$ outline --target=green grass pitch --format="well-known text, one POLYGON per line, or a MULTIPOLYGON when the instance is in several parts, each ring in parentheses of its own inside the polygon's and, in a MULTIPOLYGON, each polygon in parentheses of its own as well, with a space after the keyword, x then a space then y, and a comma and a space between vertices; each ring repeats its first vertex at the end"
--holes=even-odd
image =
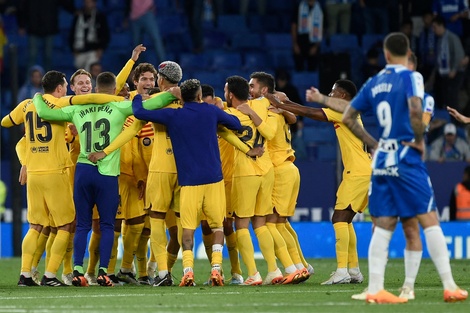
MULTIPOLYGON (((362 292, 367 285, 366 281, 362 284, 320 286, 321 282, 328 279, 336 264, 334 259, 309 259, 315 270, 315 274, 306 282, 298 285, 245 287, 241 286, 208 287, 202 284, 209 277, 210 267, 207 260, 196 260, 195 269, 196 287, 177 287, 121 286, 112 288, 98 287, 79 288, 71 286, 62 288, 42 287, 16 287, 20 269, 20 258, 0 259, 0 313, 31 312, 81 312, 85 313, 100 312, 242 312, 348 312, 401 312, 425 313, 470 312, 470 301, 458 303, 445 303, 442 298, 442 285, 431 261, 427 258, 422 261, 415 288, 416 300, 401 305, 385 305, 367 304, 363 301, 351 300, 351 294, 362 292)), ((386 274, 386 288, 397 295, 404 279, 403 259, 390 259, 386 274)), ((470 290, 470 260, 451 260, 455 280, 461 288, 470 290)), ((173 273, 177 279, 181 278, 181 261, 177 261, 173 273)), ((257 260, 258 268, 263 275, 267 274, 264 260, 257 260)), ((360 260, 362 272, 367 276, 367 260, 360 260)), ((229 260, 225 259, 224 269, 229 272, 229 260)))

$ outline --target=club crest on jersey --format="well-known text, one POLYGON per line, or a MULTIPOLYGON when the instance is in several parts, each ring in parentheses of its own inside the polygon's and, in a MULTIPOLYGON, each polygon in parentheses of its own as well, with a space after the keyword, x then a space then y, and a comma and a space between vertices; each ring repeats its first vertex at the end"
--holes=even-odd
POLYGON ((152 142, 150 138, 146 137, 142 139, 142 143, 144 146, 148 146, 151 145, 152 142))

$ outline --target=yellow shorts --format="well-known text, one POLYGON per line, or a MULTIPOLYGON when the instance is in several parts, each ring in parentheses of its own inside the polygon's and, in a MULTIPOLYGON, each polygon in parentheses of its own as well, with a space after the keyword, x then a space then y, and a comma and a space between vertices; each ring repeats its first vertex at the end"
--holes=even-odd
POLYGON ((290 161, 287 161, 282 164, 274 168, 274 185, 272 195, 272 202, 278 214, 282 217, 289 217, 294 215, 298 195, 300 187, 300 176, 298 168, 290 161))
POLYGON ((233 177, 231 194, 232 200, 231 204, 234 214, 240 218, 244 218, 256 216, 265 216, 273 213, 272 196, 274 181, 274 170, 272 167, 264 176, 247 176, 233 177))
POLYGON ((51 215, 55 226, 59 227, 71 223, 75 218, 75 210, 69 176, 66 170, 63 171, 56 173, 45 173, 39 174, 28 172, 28 177, 27 190, 28 222, 32 224, 37 224, 45 226, 49 225, 51 215))
POLYGON ((145 215, 144 207, 144 203, 143 199, 139 199, 139 191, 135 177, 125 174, 120 174, 118 180, 119 180, 119 184, 120 204, 117 211, 116 215, 116 219, 123 219, 128 220, 137 217, 145 215))
POLYGON ((202 213, 204 214, 210 227, 215 228, 223 227, 223 222, 225 215, 225 203, 224 182, 222 180, 216 183, 194 186, 183 186, 181 189, 181 201, 180 206, 181 210, 180 215, 182 228, 195 230, 199 225, 202 213))
POLYGON ((180 210, 180 190, 181 188, 178 184, 177 177, 177 173, 149 172, 147 180, 146 193, 146 197, 152 205, 151 210, 157 212, 167 212, 171 209, 178 213, 180 210))
POLYGON ((350 204, 353 212, 362 212, 366 207, 368 203, 368 192, 370 181, 371 176, 346 176, 341 183, 336 194, 337 198, 335 206, 335 210, 341 210, 346 209, 350 204))

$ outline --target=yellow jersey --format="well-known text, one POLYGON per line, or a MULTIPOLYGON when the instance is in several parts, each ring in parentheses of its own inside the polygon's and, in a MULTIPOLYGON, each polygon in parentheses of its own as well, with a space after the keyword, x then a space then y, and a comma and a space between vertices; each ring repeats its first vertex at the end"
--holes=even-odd
MULTIPOLYGON (((341 152, 344 169, 343 174, 347 174, 353 176, 371 175, 371 157, 362 141, 355 136, 342 122, 342 118, 343 114, 327 108, 322 108, 329 121, 333 123, 341 152)), ((358 117, 359 124, 362 125, 362 120, 358 117)))
MULTIPOLYGON (((66 126, 66 122, 51 122, 43 120, 38 116, 36 109, 31 99, 27 99, 18 104, 10 113, 2 119, 1 125, 5 127, 10 127, 24 123, 25 127, 26 146, 25 149, 24 163, 27 167, 27 172, 48 172, 46 173, 61 171, 73 165, 64 138, 66 126)), ((49 94, 43 96, 45 101, 51 103, 59 103, 61 99, 56 98, 49 94)))
POLYGON ((282 114, 274 113, 275 115, 277 126, 277 130, 274 137, 268 141, 268 148, 271 159, 275 167, 280 165, 286 161, 294 162, 295 158, 294 153, 295 152, 292 148, 291 143, 291 137, 290 128, 282 114))

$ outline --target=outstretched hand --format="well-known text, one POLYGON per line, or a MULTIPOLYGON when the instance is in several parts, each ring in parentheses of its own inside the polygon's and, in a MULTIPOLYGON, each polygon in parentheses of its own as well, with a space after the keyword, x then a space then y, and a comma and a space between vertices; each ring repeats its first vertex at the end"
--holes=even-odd
POLYGON ((451 116, 455 118, 458 121, 465 124, 470 123, 470 118, 465 116, 457 111, 457 110, 448 106, 447 105, 447 110, 451 116))
POLYGON ((271 104, 271 105, 277 108, 278 108, 282 101, 277 97, 277 95, 269 93, 267 93, 266 95, 265 93, 265 97, 271 104))
POLYGON ((309 102, 314 102, 321 103, 323 96, 317 88, 313 87, 310 87, 312 88, 306 90, 306 101, 309 102))
POLYGON ((68 127, 71 133, 71 135, 76 136, 78 135, 78 132, 76 126, 73 124, 68 124, 68 127))
POLYGON ((146 51, 146 47, 141 44, 139 44, 133 49, 131 58, 134 62, 137 61, 141 53, 142 52, 146 51))
POLYGON ((105 157, 106 157, 106 153, 102 151, 98 152, 93 152, 88 155, 88 160, 96 164, 97 162, 105 157))

